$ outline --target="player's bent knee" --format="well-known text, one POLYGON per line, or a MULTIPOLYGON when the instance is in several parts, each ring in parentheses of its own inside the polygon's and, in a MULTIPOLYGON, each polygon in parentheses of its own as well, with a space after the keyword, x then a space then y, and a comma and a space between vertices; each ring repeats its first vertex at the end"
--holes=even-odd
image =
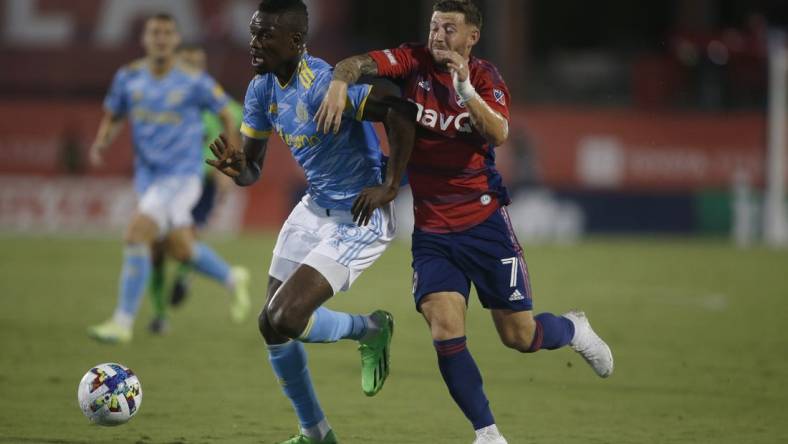
POLYGON ((268 319, 268 315, 267 308, 263 308, 258 317, 258 329, 261 335, 267 343, 271 343, 271 339, 272 339, 276 336, 276 332, 271 325, 268 319))
POLYGON ((266 308, 263 308, 258 316, 258 330, 263 338, 264 338, 273 331, 269 324, 267 320, 267 315, 266 308))
POLYGON ((274 306, 269 305, 264 311, 267 315, 266 320, 276 333, 291 339, 296 339, 303 332, 306 322, 285 307, 280 305, 274 306))
POLYGON ((286 342, 289 338, 281 335, 275 330, 270 321, 270 315, 269 304, 273 297, 281 286, 282 282, 272 277, 269 277, 268 287, 267 291, 268 297, 268 301, 261 311, 258 317, 258 329, 261 335, 267 344, 276 344, 286 342))
POLYGON ((270 321, 267 308, 264 308, 258 317, 258 329, 266 344, 271 345, 285 343, 292 338, 279 334, 273 327, 270 321))
POLYGON ((451 293, 434 293, 424 298, 420 305, 420 309, 430 328, 433 340, 440 341, 461 337, 465 335, 465 300, 462 295, 451 293))
POLYGON ((191 261, 193 256, 193 251, 191 245, 171 244, 169 250, 169 254, 177 261, 186 263, 191 261))
POLYGON ((133 218, 124 235, 124 242, 128 244, 151 244, 155 239, 159 230, 158 226, 154 220, 144 215, 139 214, 133 218))
POLYGON ((439 341, 457 338, 465 335, 464 325, 462 320, 454 320, 442 317, 433 317, 432 319, 428 318, 428 321, 433 340, 439 341))
POLYGON ((124 234, 124 243, 129 244, 151 244, 154 236, 149 236, 142 230, 136 229, 132 227, 124 234))

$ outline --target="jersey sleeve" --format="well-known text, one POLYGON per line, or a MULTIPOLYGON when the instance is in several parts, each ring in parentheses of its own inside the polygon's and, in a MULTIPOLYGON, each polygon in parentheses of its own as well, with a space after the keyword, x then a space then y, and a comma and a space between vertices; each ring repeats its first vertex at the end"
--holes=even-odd
POLYGON ((264 140, 271 136, 272 129, 272 124, 266 113, 268 105, 267 100, 261 100, 261 84, 256 77, 250 83, 244 101, 243 121, 240 130, 243 135, 250 138, 264 140))
POLYGON ((509 110, 510 97, 508 89, 501 75, 495 67, 489 65, 483 67, 476 83, 473 85, 481 99, 489 105, 491 109, 501 114, 507 121, 510 119, 509 110))
POLYGON ((199 104, 201 109, 217 113, 223 109, 227 105, 229 98, 220 85, 210 76, 206 74, 202 74, 198 82, 198 88, 199 104))
POLYGON ((129 75, 125 69, 121 69, 114 76, 112 83, 103 103, 105 109, 116 116, 123 116, 128 112, 129 106, 129 100, 125 91, 126 78, 129 75))
POLYGON ((393 78, 405 78, 418 69, 418 59, 414 56, 414 48, 406 46, 396 48, 372 51, 367 54, 376 62, 379 76, 393 78))
MULTIPOLYGON (((361 121, 367 101, 373 86, 366 84, 355 84, 348 87, 346 106, 344 112, 345 116, 361 121)), ((318 110, 326 93, 332 77, 332 70, 326 70, 319 73, 310 89, 310 107, 313 114, 318 110)))

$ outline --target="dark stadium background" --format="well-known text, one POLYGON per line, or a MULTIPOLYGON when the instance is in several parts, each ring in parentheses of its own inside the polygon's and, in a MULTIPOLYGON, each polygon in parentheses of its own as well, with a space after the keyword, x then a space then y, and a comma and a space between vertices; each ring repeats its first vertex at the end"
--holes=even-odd
MULTIPOLYGON (((552 211, 571 215, 571 233, 652 232, 726 234, 732 224, 730 192, 735 174, 743 171, 755 190, 763 184, 766 123, 767 64, 766 41, 769 31, 788 22, 788 7, 781 1, 686 0, 636 2, 610 0, 593 2, 499 0, 481 2, 486 20, 477 54, 498 64, 514 96, 512 137, 499 151, 498 163, 516 197, 538 196, 521 205, 526 213, 552 211)), ((129 137, 121 136, 113 149, 109 168, 97 172, 87 167, 85 153, 97 125, 101 100, 117 67, 141 55, 137 37, 145 14, 163 9, 176 15, 187 41, 203 44, 208 50, 210 71, 233 96, 241 100, 251 73, 246 52, 248 15, 255 1, 201 1, 133 2, 105 0, 5 0, 0 3, 0 142, 0 177, 4 190, 0 228, 39 230, 80 230, 86 220, 91 229, 107 228, 100 217, 114 211, 87 192, 78 200, 30 190, 69 187, 68 178, 129 178, 131 155, 129 137)), ((414 0, 396 1, 328 0, 310 2, 312 21, 310 52, 332 62, 354 53, 425 39, 431 2, 414 0)), ((219 229, 275 229, 301 191, 300 174, 283 149, 272 149, 265 185, 254 188, 233 208, 237 215, 216 223, 219 229)), ((105 184, 99 179, 82 188, 100 192, 105 184)), ((551 238, 562 234, 541 233, 537 222, 534 235, 551 238)))
MULTIPOLYGON (((598 379, 578 355, 566 349, 525 356, 503 347, 487 312, 472 293, 467 314, 468 343, 484 377, 484 386, 498 425, 510 443, 571 444, 787 443, 785 408, 788 404, 787 251, 761 242, 766 175, 769 122, 768 40, 788 29, 788 0, 480 0, 487 21, 476 53, 499 66, 513 94, 511 133, 507 144, 497 149, 497 161, 515 200, 509 210, 524 249, 537 313, 582 309, 615 353, 616 371, 609 379, 598 379)), ((105 169, 90 169, 86 154, 101 117, 101 101, 116 69, 142 55, 138 35, 145 16, 163 10, 176 16, 187 41, 204 45, 209 55, 209 70, 236 99, 241 99, 251 75, 246 47, 254 0, 0 0, 0 443, 277 443, 296 432, 296 420, 270 367, 254 315, 237 325, 231 322, 223 288, 196 275, 186 304, 170 312, 171 331, 162 337, 146 330, 153 315, 147 295, 142 303, 131 344, 112 346, 91 341, 85 329, 107 317, 115 304, 123 254, 122 234, 134 209, 131 143, 127 129, 109 150, 105 169), (116 361, 133 369, 142 383, 145 398, 137 416, 119 428, 91 427, 77 405, 76 389, 81 376, 95 364, 116 361)), ((474 434, 447 391, 435 362, 435 350, 422 317, 413 308, 408 195, 403 191, 399 203, 399 228, 406 242, 397 242, 345 292, 327 302, 330 309, 362 314, 383 307, 397 319, 390 376, 381 394, 371 399, 360 393, 356 342, 306 346, 317 392, 342 443, 409 444, 471 443, 474 434)), ((221 203, 203 239, 231 263, 250 268, 253 312, 264 304, 268 269, 277 229, 303 191, 303 177, 287 149, 273 137, 260 184, 236 190, 221 203)), ((351 54, 426 38, 430 0, 311 0, 311 52, 333 63, 351 54)))

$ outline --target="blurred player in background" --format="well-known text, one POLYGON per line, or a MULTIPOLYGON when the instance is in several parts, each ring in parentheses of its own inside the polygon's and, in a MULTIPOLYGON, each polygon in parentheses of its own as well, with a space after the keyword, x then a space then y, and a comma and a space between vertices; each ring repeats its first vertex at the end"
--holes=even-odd
POLYGON ((232 268, 205 244, 194 242, 191 211, 201 193, 203 164, 201 111, 208 109, 219 114, 228 138, 237 139, 231 114, 226 105, 228 99, 219 85, 207 73, 195 71, 178 63, 175 51, 181 40, 174 19, 165 13, 150 17, 145 23, 142 38, 146 57, 121 68, 116 74, 104 104, 105 113, 90 151, 91 162, 95 167, 103 164, 103 154, 122 128, 125 115, 130 117, 135 151, 135 188, 140 197, 136 212, 125 234, 124 262, 120 280, 118 301, 114 314, 110 320, 90 328, 88 332, 91 337, 104 342, 129 342, 132 338, 133 323, 151 271, 151 246, 158 238, 166 238, 168 253, 179 261, 192 263, 196 269, 222 284, 232 293, 231 313, 235 319, 242 319, 249 307, 247 289, 248 274, 241 268, 232 268))
POLYGON ((270 362, 299 419, 301 432, 283 443, 289 444, 336 443, 336 438, 327 421, 314 392, 302 342, 319 343, 350 339, 359 341, 362 364, 362 389, 369 397, 379 392, 389 373, 389 350, 393 329, 393 317, 380 309, 367 316, 332 311, 321 306, 338 292, 348 290, 354 280, 382 254, 394 235, 393 204, 414 140, 416 107, 398 98, 378 98, 372 95, 370 85, 358 85, 345 90, 350 100, 336 134, 319 134, 313 119, 331 78, 331 65, 306 53, 308 13, 302 0, 263 0, 251 20, 250 54, 257 75, 250 83, 244 103, 243 150, 227 144, 220 138, 212 146, 219 160, 209 162, 233 178, 238 185, 249 186, 260 177, 270 134, 277 132, 306 173, 308 192, 291 213, 279 234, 269 272, 268 299, 259 318, 260 331, 267 345, 270 362), (361 120, 384 121, 392 153, 383 179, 379 142, 372 124, 361 120))
POLYGON ((417 141, 407 170, 414 198, 415 227, 412 246, 414 274, 413 284, 416 306, 428 323, 437 353, 439 368, 453 398, 476 430, 476 443, 506 443, 497 428, 483 388, 481 375, 466 345, 465 318, 471 281, 475 287, 482 305, 489 309, 503 345, 529 354, 542 349, 556 349, 569 345, 582 355, 600 377, 608 377, 613 371, 613 359, 609 347, 594 333, 584 313, 574 311, 558 317, 548 312, 533 316, 530 282, 521 247, 515 236, 506 208, 510 200, 494 164, 494 147, 503 144, 508 136, 509 92, 495 65, 469 55, 480 36, 483 16, 470 0, 437 0, 434 5, 428 45, 408 45, 352 57, 337 64, 333 79, 317 116, 318 126, 325 131, 335 132, 346 103, 348 86, 356 82, 361 75, 385 76, 399 82, 405 97, 418 105, 417 141))
MULTIPOLYGON (((169 303, 165 296, 166 278, 166 263, 165 258, 166 244, 163 240, 155 243, 152 254, 153 266, 149 289, 154 309, 154 317, 148 329, 155 333, 163 333, 168 330, 167 305, 179 306, 188 294, 192 263, 182 261, 177 264, 170 292, 169 303)), ((194 229, 199 230, 207 224, 214 208, 221 203, 232 184, 231 179, 205 163, 201 196, 192 210, 194 229)), ((178 60, 190 70, 204 73, 207 69, 207 58, 205 50, 200 45, 184 44, 177 49, 178 60)), ((222 133, 223 124, 220 116, 209 109, 201 113, 204 132, 203 159, 215 158, 209 147, 210 143, 222 133)), ((243 117, 243 106, 228 96, 227 108, 231 113, 235 130, 239 130, 243 117)), ((200 235, 197 230, 194 235, 200 235)))

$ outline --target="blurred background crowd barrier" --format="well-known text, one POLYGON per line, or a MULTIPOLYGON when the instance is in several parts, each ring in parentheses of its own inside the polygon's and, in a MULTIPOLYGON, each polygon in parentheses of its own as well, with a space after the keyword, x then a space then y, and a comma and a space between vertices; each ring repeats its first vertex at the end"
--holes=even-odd
MULTIPOLYGON (((788 6, 781 0, 708 0, 563 2, 543 0, 481 0, 486 22, 476 54, 498 65, 513 94, 510 140, 497 150, 497 163, 513 195, 512 213, 525 240, 572 241, 588 233, 667 233, 701 235, 737 235, 743 244, 758 236, 771 213, 784 227, 785 173, 785 69, 778 66, 785 53, 781 30, 788 21, 788 6), (782 149, 769 158, 769 143, 782 149), (778 206, 774 211, 762 205, 765 201, 778 206)), ((145 16, 162 10, 176 16, 185 41, 204 45, 209 55, 209 70, 232 96, 241 101, 252 74, 247 54, 249 17, 257 2, 245 0, 0 0, 0 231, 92 234, 118 231, 128 219, 134 197, 131 187, 131 142, 127 131, 110 150, 106 168, 92 170, 85 157, 101 115, 101 102, 116 69, 141 55, 138 35, 145 16)), ((311 18, 309 52, 333 63, 351 54, 426 39, 431 1, 315 0, 308 2, 311 18)), ((262 184, 236 191, 224 202, 212 225, 216 231, 276 230, 304 189, 302 174, 278 138, 270 147, 262 184)), ((402 219, 408 220, 405 202, 402 219)))

